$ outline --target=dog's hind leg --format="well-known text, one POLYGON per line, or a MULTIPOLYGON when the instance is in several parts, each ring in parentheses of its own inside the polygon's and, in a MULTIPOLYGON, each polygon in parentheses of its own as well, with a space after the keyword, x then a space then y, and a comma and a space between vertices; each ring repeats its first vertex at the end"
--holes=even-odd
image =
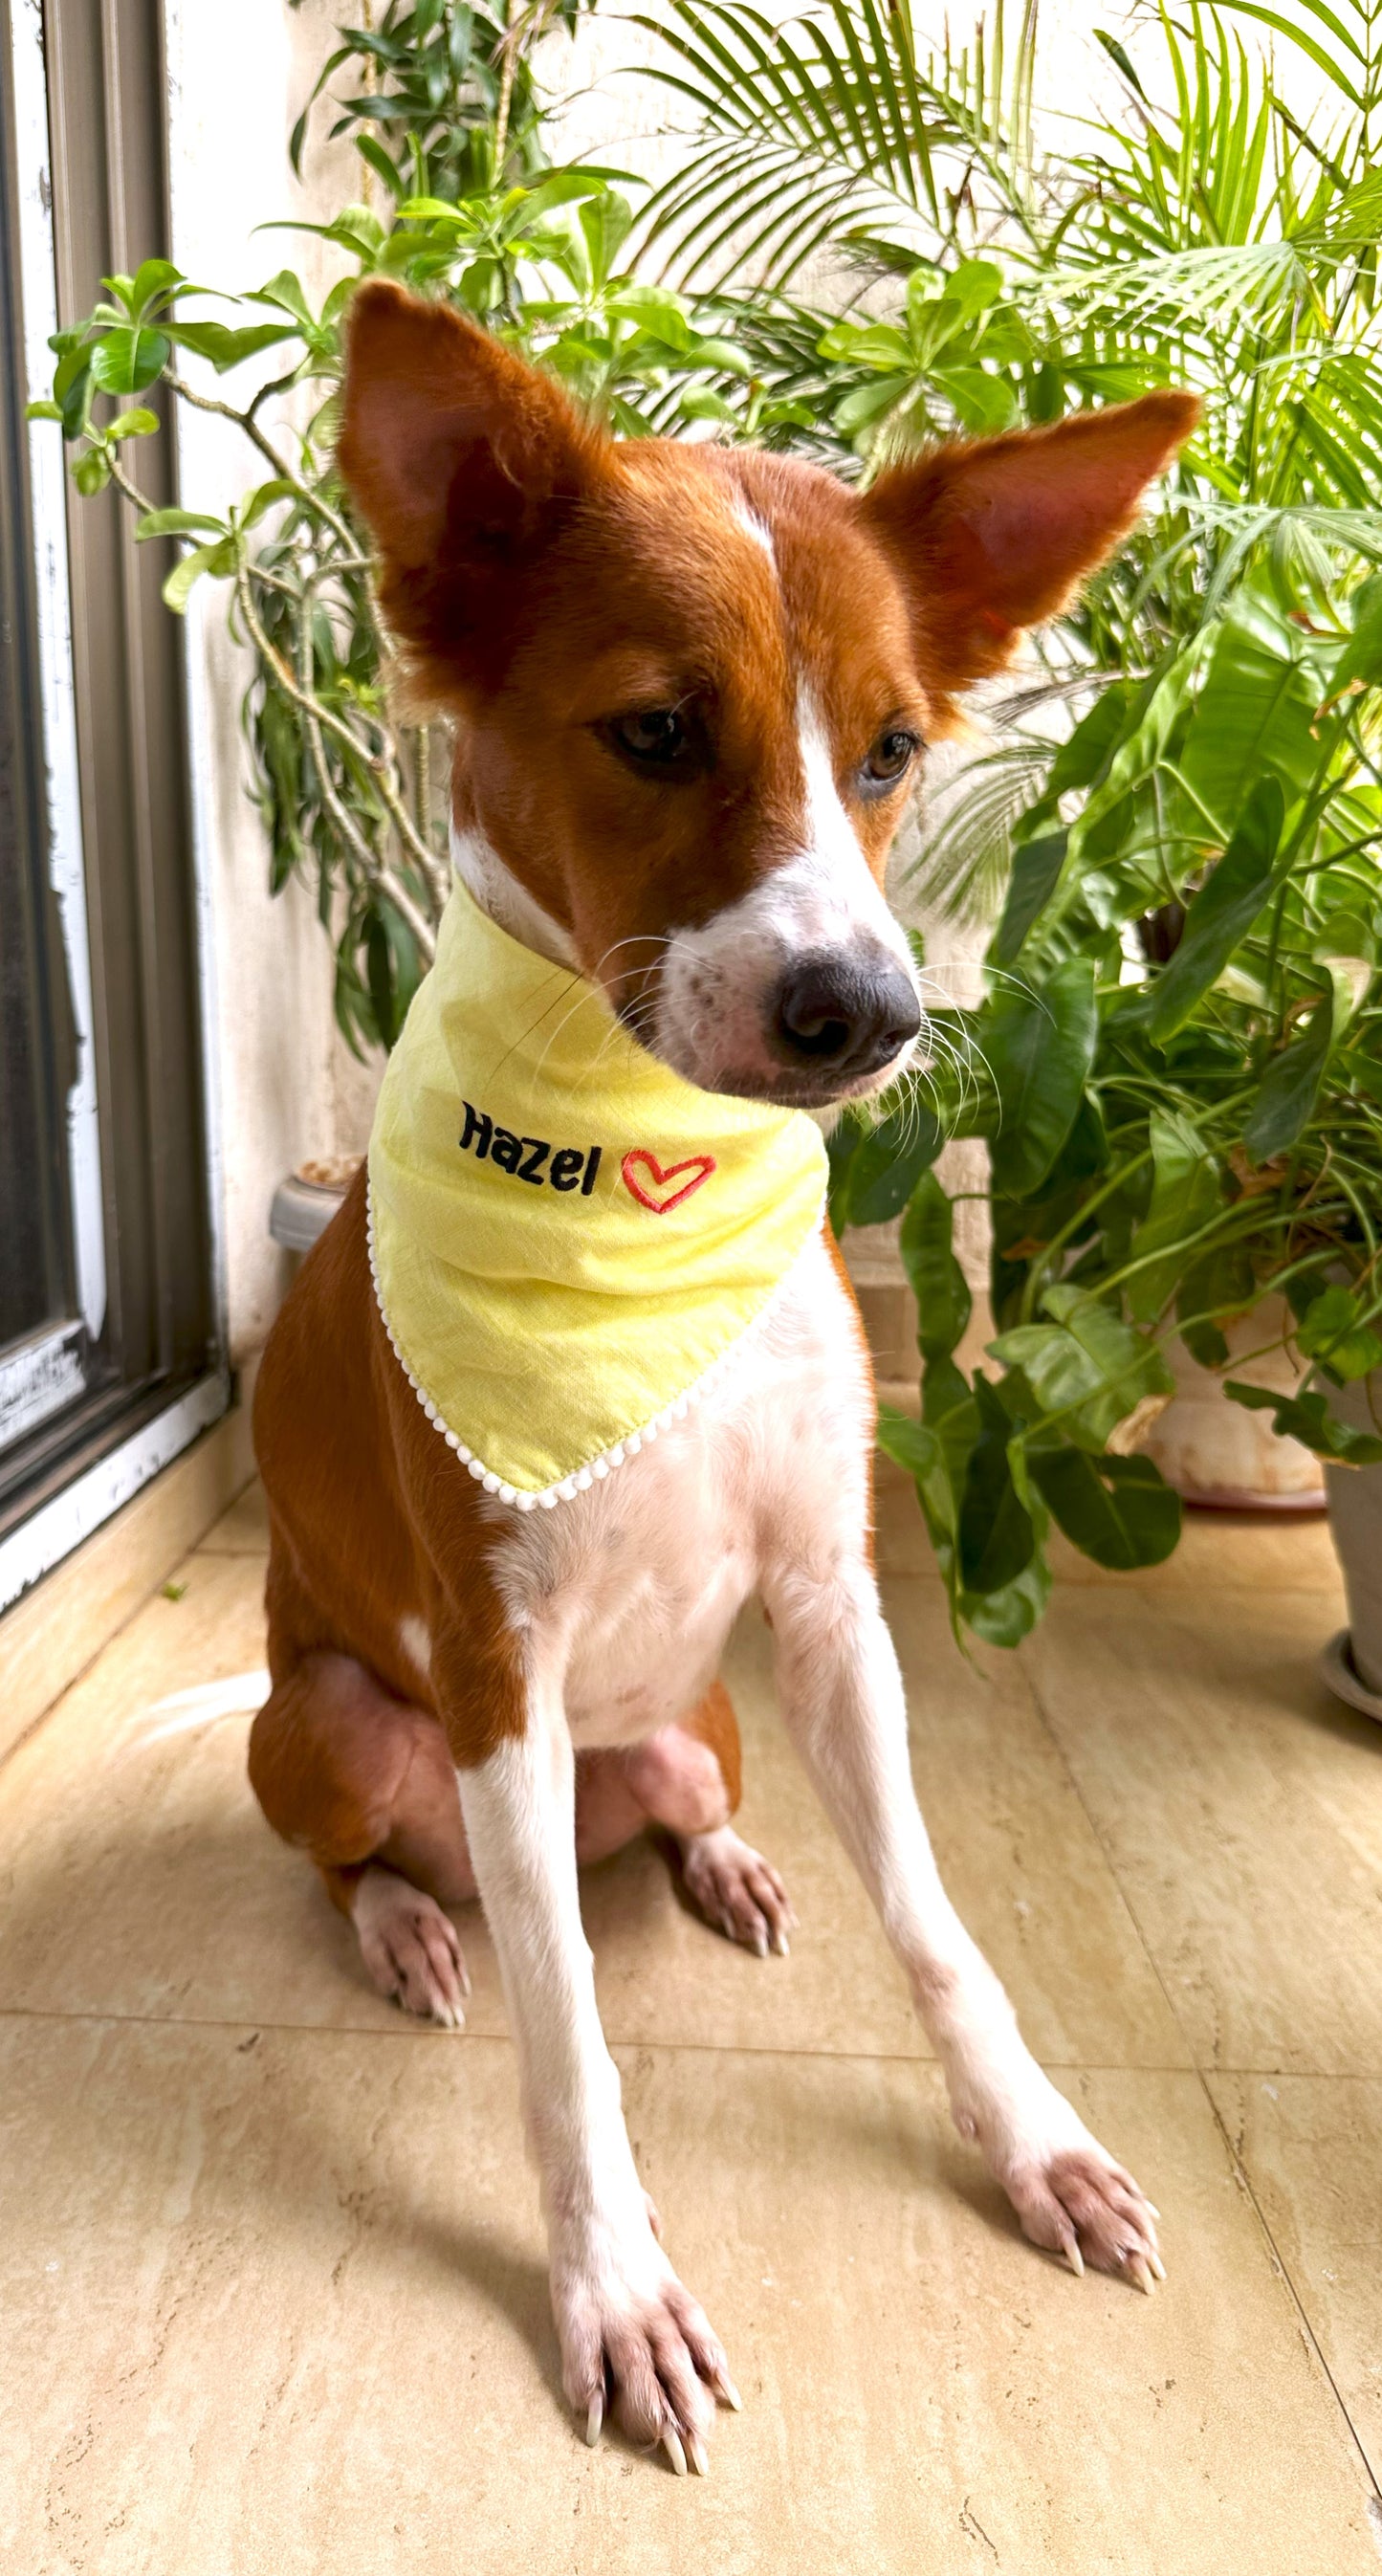
POLYGON ((354 1657, 325 1651, 306 1653, 280 1681, 252 1724, 249 1749, 249 1779, 269 1824, 288 1842, 311 1853, 334 1902, 353 1921, 370 1983, 407 2009, 450 2028, 461 2028, 468 1981, 456 1932, 443 1908, 475 1895, 456 1781, 441 1727, 429 1712, 394 1695, 354 1657))
POLYGON ((717 1680, 694 1711, 634 1749, 626 1758, 626 1781, 647 1816, 666 1827, 678 1842, 686 1890, 707 1922, 759 1956, 788 1952, 788 1934, 796 1920, 777 1870, 735 1832, 730 1820, 738 1807, 741 1789, 741 1746, 733 1707, 723 1683, 717 1680))

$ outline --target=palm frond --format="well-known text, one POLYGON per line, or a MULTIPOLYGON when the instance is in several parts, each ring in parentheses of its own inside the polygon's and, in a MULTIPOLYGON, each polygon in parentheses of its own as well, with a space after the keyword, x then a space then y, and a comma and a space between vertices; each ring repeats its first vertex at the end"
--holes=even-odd
POLYGON ((924 249, 952 236, 960 197, 980 179, 1009 212, 1028 148, 1037 16, 1036 0, 1025 0, 1017 45, 1005 59, 1001 0, 996 19, 999 43, 985 48, 981 29, 971 50, 919 56, 909 9, 872 0, 826 0, 781 26, 736 0, 669 0, 664 14, 635 21, 658 41, 657 73, 672 94, 695 109, 701 128, 682 165, 651 199, 643 218, 643 241, 658 244, 667 269, 712 287, 734 272, 780 288, 827 242, 877 234, 924 249))
POLYGON ((936 794, 933 810, 927 813, 921 845, 902 873, 901 882, 910 886, 923 903, 938 909, 944 918, 966 924, 986 924, 995 918, 1012 864, 1012 828, 1019 814, 1031 803, 1051 762, 1053 741, 1021 734, 964 763, 936 794))

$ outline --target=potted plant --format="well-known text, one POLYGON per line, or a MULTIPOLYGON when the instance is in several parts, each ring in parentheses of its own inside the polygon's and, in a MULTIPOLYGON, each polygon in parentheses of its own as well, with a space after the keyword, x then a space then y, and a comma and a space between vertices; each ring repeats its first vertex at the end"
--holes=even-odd
POLYGON ((1291 20, 1242 4, 1300 46, 1326 88, 1318 141, 1295 117, 1273 65, 1233 41, 1232 2, 1142 29, 1134 51, 1101 37, 1124 83, 1124 113, 1073 127, 1066 155, 1032 150, 1033 16, 1002 75, 994 47, 921 59, 906 14, 828 0, 807 53, 705 0, 673 0, 678 74, 707 119, 703 142, 657 208, 669 238, 696 253, 734 202, 748 210, 735 241, 784 293, 803 255, 828 243, 852 257, 871 294, 818 344, 834 371, 829 419, 866 474, 896 443, 949 426, 989 431, 1172 381, 1201 391, 1205 417, 1157 514, 1052 638, 1008 732, 970 765, 922 857, 929 897, 998 912, 982 1005, 935 1014, 936 1059, 871 1126, 851 1120, 835 1138, 833 1204, 839 1226, 896 1216, 921 1315, 920 1420, 887 1418, 883 1443, 913 1473, 959 1628, 1013 1645, 1041 1611, 1051 1522, 1103 1564, 1148 1564, 1176 1544, 1181 1506, 1140 1444, 1173 1390, 1177 1348, 1223 1379, 1223 1396, 1352 1474, 1382 1458, 1377 1429, 1348 1408, 1382 1354, 1382 1011, 1375 994, 1382 837, 1382 582, 1382 372, 1376 314, 1382 29, 1304 0, 1291 20), (993 1331, 984 1367, 964 1375, 953 1356, 971 1314, 937 1156, 951 1135, 985 1138, 991 1165, 993 1331), (938 185, 938 161, 959 134, 970 152, 964 190, 938 185), (1281 1383, 1254 1386, 1252 1361, 1276 1354, 1281 1383))
POLYGON ((833 1204, 840 1227, 895 1214, 921 1310, 921 1419, 889 1418, 883 1441, 914 1473, 960 1629, 1015 1644, 1042 1608, 1051 1520, 1104 1564, 1150 1563, 1176 1544, 1181 1506, 1137 1441, 1174 1386, 1166 1352, 1180 1344, 1286 1433, 1335 1461, 1382 1460, 1382 1440, 1334 1401, 1382 1356, 1376 1267, 1380 1011, 1373 997, 1382 776, 1376 769, 1382 402, 1374 319, 1382 30, 1301 0, 1298 39, 1339 97, 1326 152, 1208 8, 1183 37, 1163 18, 1155 78, 1104 37, 1130 92, 1128 115, 1039 160, 1031 145, 1035 11, 1016 45, 921 58, 907 12, 827 0, 809 54, 716 0, 670 0, 668 80, 708 121, 683 170, 633 219, 608 172, 548 172, 522 44, 548 13, 524 12, 511 29, 445 2, 345 38, 337 63, 370 52, 376 87, 341 106, 386 209, 348 208, 322 231, 354 266, 317 312, 290 270, 209 321, 176 270, 151 261, 59 340, 53 397, 84 493, 115 487, 140 513, 140 535, 187 545, 166 586, 175 609, 202 575, 224 580, 255 665, 246 716, 278 881, 307 872, 336 946, 338 1015, 352 1043, 390 1042, 429 950, 447 875, 429 735, 394 721, 365 555, 331 467, 341 317, 356 276, 380 269, 454 299, 555 366, 627 434, 678 424, 787 441, 865 475, 896 445, 941 430, 993 431, 1172 380, 1203 390, 1206 421, 1157 517, 1056 634, 1014 730, 976 763, 924 862, 933 898, 1003 901, 980 1008, 937 1013, 938 1062, 868 1129, 849 1121, 835 1139, 833 1204), (231 411, 268 470, 248 499, 225 513, 144 512, 128 445, 159 426, 143 398, 155 389, 231 411), (987 1141, 995 1235, 991 1364, 966 1378, 954 1356, 971 1310, 936 1160, 947 1136, 987 1141), (1248 1330, 1316 1374, 1298 1393, 1227 1374, 1227 1335, 1248 1330), (812 312, 786 291, 804 256, 826 246, 853 263, 844 314, 812 312), (184 354, 222 373, 272 351, 270 381, 238 408, 183 373, 184 354), (761 277, 751 293, 704 273, 729 236, 761 277), (692 278, 683 292, 643 283, 639 262, 670 254, 692 278), (293 391, 293 429, 265 430, 266 405, 293 391))

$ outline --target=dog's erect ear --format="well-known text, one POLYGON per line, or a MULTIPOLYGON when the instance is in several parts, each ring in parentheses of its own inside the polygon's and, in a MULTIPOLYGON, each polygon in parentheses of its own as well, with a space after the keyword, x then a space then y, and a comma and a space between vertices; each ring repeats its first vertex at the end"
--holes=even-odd
POLYGON ((1142 489, 1167 465, 1194 425, 1200 406, 1191 394, 1165 390, 1124 406, 1071 416, 1053 427, 946 446, 886 471, 858 503, 867 527, 887 552, 904 583, 922 676, 943 702, 953 690, 1002 667, 1022 630, 1053 615, 1132 526, 1142 489))
POLYGON ((608 442, 581 421, 559 386, 442 304, 425 303, 385 280, 363 284, 351 304, 338 465, 378 544, 382 565, 381 597, 386 617, 404 642, 425 656, 455 656, 459 678, 481 642, 497 643, 516 578, 599 477, 608 442))

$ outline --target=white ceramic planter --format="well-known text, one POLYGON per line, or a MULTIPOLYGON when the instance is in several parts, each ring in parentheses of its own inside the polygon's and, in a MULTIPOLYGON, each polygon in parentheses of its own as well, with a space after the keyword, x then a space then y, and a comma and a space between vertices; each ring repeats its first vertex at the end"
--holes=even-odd
POLYGON ((1281 1300, 1269 1299, 1235 1322, 1227 1333, 1230 1361, 1221 1373, 1200 1367, 1178 1340, 1167 1353, 1176 1381, 1176 1393, 1137 1444, 1185 1500, 1209 1508, 1287 1511, 1319 1510, 1326 1501, 1320 1460, 1300 1444, 1273 1432, 1270 1414, 1252 1412, 1226 1398, 1222 1381, 1229 1375, 1285 1395, 1297 1393, 1304 1374, 1283 1347, 1273 1347, 1264 1356, 1238 1364, 1241 1356, 1283 1332, 1287 1313, 1281 1300))
POLYGON ((272 1239, 290 1252, 303 1253, 311 1249, 339 1208, 360 1161, 358 1157, 334 1157, 306 1163, 277 1186, 270 1209, 269 1230, 272 1239))

